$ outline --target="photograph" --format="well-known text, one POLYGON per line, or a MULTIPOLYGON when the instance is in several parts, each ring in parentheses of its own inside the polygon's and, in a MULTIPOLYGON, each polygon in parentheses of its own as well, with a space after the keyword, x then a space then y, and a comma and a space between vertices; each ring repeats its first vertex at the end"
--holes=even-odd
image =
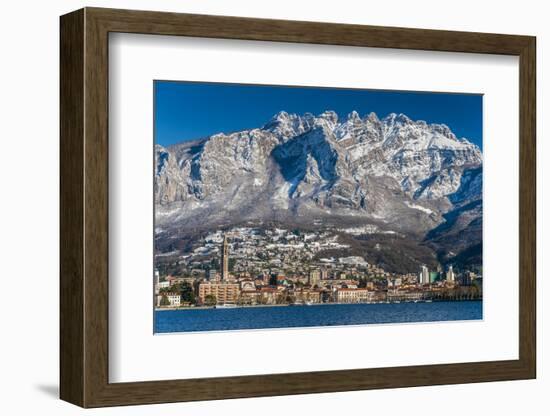
POLYGON ((154 309, 154 333, 162 333, 473 320, 482 320, 482 217, 483 211, 482 94, 471 94, 191 82, 154 81, 154 309))

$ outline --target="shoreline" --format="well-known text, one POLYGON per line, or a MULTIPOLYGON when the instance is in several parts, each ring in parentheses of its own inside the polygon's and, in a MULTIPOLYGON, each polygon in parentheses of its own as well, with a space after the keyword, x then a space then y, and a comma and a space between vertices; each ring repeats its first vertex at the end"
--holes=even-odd
POLYGON ((154 310, 156 312, 188 310, 230 309, 260 308, 285 307, 305 307, 318 306, 341 305, 376 305, 385 304, 389 305, 396 304, 419 303, 463 302, 481 302, 484 300, 482 299, 471 299, 455 300, 451 299, 439 300, 422 300, 417 302, 413 301, 385 302, 372 302, 350 303, 337 303, 333 302, 327 303, 316 303, 308 305, 302 304, 287 304, 265 305, 245 305, 233 306, 228 308, 209 306, 178 307, 170 308, 159 308, 155 307, 154 310))
MULTIPOLYGON (((159 311, 182 310, 196 310, 219 309, 240 309, 245 308, 268 307, 279 307, 292 306, 289 304, 277 304, 275 305, 241 305, 227 308, 223 308, 211 306, 200 306, 186 307, 164 308, 159 308, 155 307, 155 311, 159 311)), ((303 305, 292 305, 295 306, 305 306, 303 305)))

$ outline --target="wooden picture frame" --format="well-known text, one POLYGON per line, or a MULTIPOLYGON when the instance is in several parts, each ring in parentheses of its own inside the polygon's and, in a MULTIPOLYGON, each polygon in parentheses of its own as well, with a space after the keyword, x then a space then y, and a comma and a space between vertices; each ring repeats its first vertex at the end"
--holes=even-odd
POLYGON ((525 379, 536 378, 536 249, 535 50, 535 37, 306 22, 91 8, 86 8, 62 16, 60 22, 61 107, 60 244, 60 395, 62 399, 83 407, 94 407, 312 393, 525 379), (519 360, 330 371, 127 383, 110 383, 108 377, 108 132, 108 34, 118 32, 165 35, 406 49, 512 55, 519 57, 520 180, 519 325, 519 360))

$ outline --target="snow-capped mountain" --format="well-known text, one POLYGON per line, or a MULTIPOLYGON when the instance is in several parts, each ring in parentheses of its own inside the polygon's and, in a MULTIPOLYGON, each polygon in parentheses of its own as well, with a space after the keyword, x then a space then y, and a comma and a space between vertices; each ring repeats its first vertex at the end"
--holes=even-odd
POLYGON ((468 215, 469 223, 481 215, 481 203, 475 204, 475 212, 467 208, 475 201, 481 201, 482 179, 482 153, 476 145, 463 138, 457 138, 446 125, 414 121, 403 114, 391 114, 381 119, 373 113, 361 117, 357 112, 351 112, 343 121, 331 110, 317 116, 307 113, 303 115, 289 114, 283 111, 277 114, 262 127, 228 134, 221 133, 192 142, 186 142, 168 147, 156 146, 155 186, 156 224, 160 226, 194 227, 207 224, 225 224, 229 221, 262 220, 288 221, 298 223, 317 221, 337 221, 348 224, 376 224, 382 228, 423 235, 447 222, 445 216, 457 210, 468 215))

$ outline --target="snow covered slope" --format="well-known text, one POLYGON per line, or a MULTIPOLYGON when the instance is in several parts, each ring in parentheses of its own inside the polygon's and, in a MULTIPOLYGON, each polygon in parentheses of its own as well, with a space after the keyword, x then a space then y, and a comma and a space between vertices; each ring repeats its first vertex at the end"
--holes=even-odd
POLYGON ((350 225, 375 223, 387 229, 424 234, 446 222, 444 214, 481 199, 482 153, 476 145, 463 138, 457 138, 446 125, 414 121, 403 114, 391 114, 381 119, 373 113, 361 117, 355 110, 342 120, 331 110, 317 116, 307 113, 303 115, 289 114, 283 111, 277 114, 262 127, 228 134, 221 133, 193 142, 186 142, 168 147, 156 146, 155 199, 158 224, 164 226, 195 227, 199 224, 226 224, 230 217, 235 223, 246 220, 312 221, 337 221, 350 225))

